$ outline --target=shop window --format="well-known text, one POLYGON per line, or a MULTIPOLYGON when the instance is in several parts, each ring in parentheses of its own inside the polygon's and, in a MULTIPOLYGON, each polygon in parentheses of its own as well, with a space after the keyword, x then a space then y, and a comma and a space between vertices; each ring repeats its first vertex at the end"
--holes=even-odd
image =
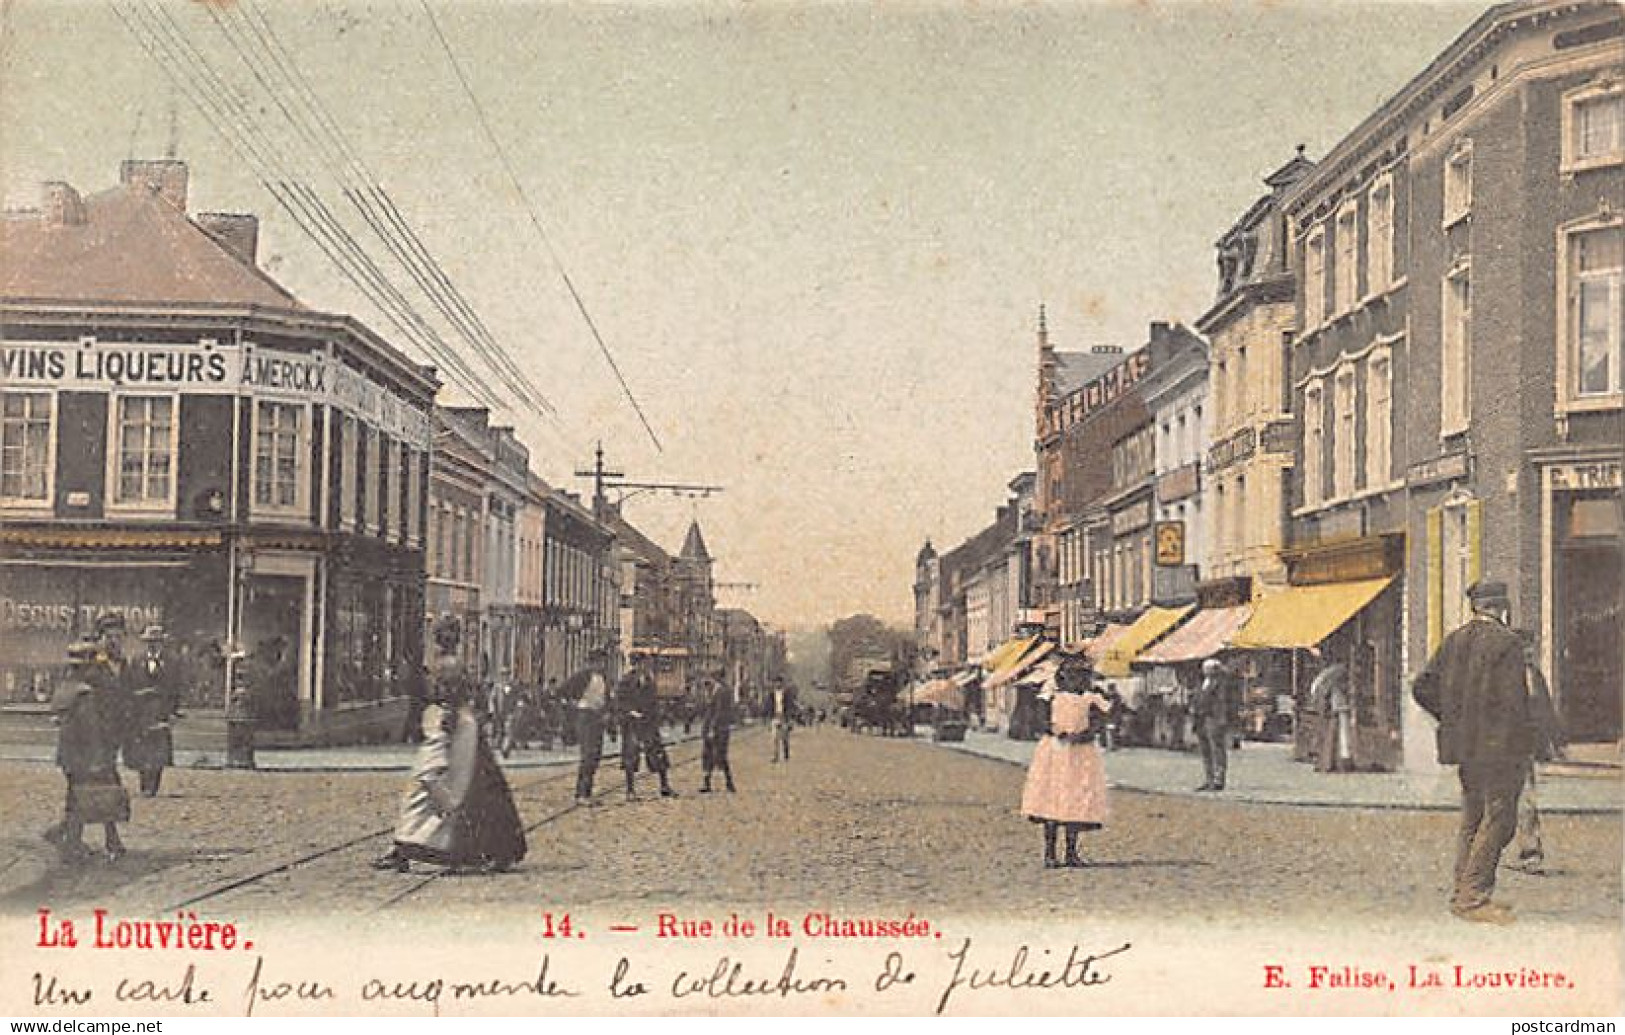
POLYGON ((175 399, 171 396, 115 396, 112 489, 113 505, 132 507, 173 505, 173 461, 175 450, 175 399))
POLYGON ((261 401, 256 406, 254 465, 253 473, 255 505, 257 509, 291 512, 300 509, 304 496, 304 473, 306 454, 305 409, 304 405, 261 401))
POLYGON ((1441 438, 1467 431, 1470 418, 1470 348, 1472 303, 1470 264, 1462 260, 1444 278, 1442 291, 1441 364, 1440 378, 1441 438))
POLYGON ((1568 390, 1572 401, 1617 399, 1621 392, 1622 311, 1625 307, 1625 293, 1622 289, 1622 271, 1625 267, 1625 224, 1615 216, 1567 230, 1560 238, 1560 289, 1566 296, 1562 312, 1563 364, 1569 371, 1568 390))
POLYGON ((52 485, 54 401, 50 392, 0 392, 0 499, 7 503, 43 503, 49 500, 52 485))
POLYGON ((1577 499, 1572 502, 1570 511, 1569 536, 1574 538, 1589 537, 1617 537, 1621 531, 1621 505, 1618 499, 1610 498, 1590 499, 1577 499))
POLYGON ((1446 227, 1452 226, 1466 218, 1470 213, 1473 200, 1473 152, 1471 142, 1464 140, 1458 143, 1446 159, 1444 169, 1443 198, 1443 222, 1446 227))
POLYGON ((1367 195, 1366 238, 1366 282, 1368 295, 1379 295, 1388 290, 1394 278, 1394 195, 1391 177, 1383 176, 1372 187, 1367 195))
POLYGON ((1562 171, 1569 174, 1597 167, 1618 164, 1625 160, 1625 81, 1616 78, 1610 81, 1590 84, 1565 95, 1563 105, 1563 126, 1562 171))

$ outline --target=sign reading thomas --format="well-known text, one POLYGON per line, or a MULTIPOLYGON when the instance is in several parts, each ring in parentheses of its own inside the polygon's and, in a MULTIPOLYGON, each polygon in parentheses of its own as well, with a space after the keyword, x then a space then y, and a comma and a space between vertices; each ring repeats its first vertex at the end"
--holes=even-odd
POLYGON ((1184 521, 1157 521, 1155 528, 1155 563, 1162 567, 1177 567, 1185 565, 1185 526, 1184 521))

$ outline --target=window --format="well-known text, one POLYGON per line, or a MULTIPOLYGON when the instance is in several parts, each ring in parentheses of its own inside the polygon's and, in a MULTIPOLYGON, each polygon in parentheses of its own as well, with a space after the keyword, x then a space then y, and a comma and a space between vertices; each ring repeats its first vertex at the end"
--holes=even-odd
POLYGON ((52 451, 53 397, 49 392, 0 392, 0 498, 8 502, 44 503, 48 501, 51 489, 52 451))
POLYGON ((1317 507, 1323 499, 1323 461, 1324 433, 1323 390, 1321 381, 1317 379, 1309 382, 1304 391, 1303 484, 1303 502, 1306 507, 1317 507))
POLYGON ((1233 411, 1235 416, 1244 419, 1252 416, 1253 410, 1248 374, 1248 360, 1246 346, 1237 348, 1234 374, 1235 378, 1233 397, 1236 404, 1233 411))
POLYGON ((1235 481, 1232 502, 1234 513, 1231 524, 1234 551, 1239 555, 1246 553, 1249 543, 1249 534, 1247 484, 1245 475, 1239 475, 1235 481))
POLYGON ((1622 270, 1625 266, 1625 223, 1615 220, 1568 231, 1560 240, 1561 284, 1566 296, 1563 307, 1564 365, 1570 371, 1568 391, 1574 399, 1606 399, 1621 394, 1621 368, 1622 310, 1625 306, 1625 293, 1622 289, 1622 270))
POLYGON ((1389 484, 1391 477, 1392 370, 1390 353, 1384 348, 1373 352, 1367 361, 1366 372, 1366 430, 1364 438, 1366 453, 1366 484, 1368 488, 1379 489, 1389 484))
POLYGON ((359 427, 355 417, 344 415, 340 424, 339 475, 339 490, 340 498, 339 519, 341 529, 353 529, 356 515, 358 444, 359 427))
POLYGON ((1356 397, 1355 374, 1352 364, 1345 364, 1337 373, 1334 383, 1333 412, 1333 495, 1337 498, 1347 498, 1353 495, 1355 478, 1356 444, 1356 397))
POLYGON ((396 488, 398 476, 395 443, 380 432, 377 438, 377 458, 376 473, 377 501, 374 531, 381 536, 387 531, 398 534, 399 515, 394 512, 398 507, 396 488))
POLYGON ((1563 171, 1570 173, 1625 161, 1625 81, 1615 81, 1588 85, 1565 95, 1563 110, 1563 171))
POLYGON ((1317 227, 1309 234, 1305 247, 1304 270, 1304 327, 1310 331, 1325 322, 1325 227, 1317 227))
POLYGON ((304 409, 303 405, 259 401, 256 410, 254 481, 254 500, 256 507, 279 510, 297 510, 302 498, 302 475, 304 463, 304 409))
POLYGON ((1467 430, 1470 414, 1470 368, 1471 286, 1470 265, 1462 261, 1446 274, 1443 284, 1440 387, 1441 395, 1441 437, 1462 433, 1467 430))
POLYGON ((173 504, 173 462, 175 450, 175 399, 170 396, 114 396, 114 417, 113 468, 110 480, 112 504, 126 506, 160 506, 173 504))
POLYGON ((1384 176, 1377 181, 1368 193, 1367 209, 1366 260, 1367 295, 1380 295, 1389 289, 1394 278, 1394 196, 1391 178, 1384 176))
POLYGON ((1469 216, 1472 204, 1473 183, 1472 166, 1472 147, 1470 142, 1463 140, 1457 144, 1445 161, 1444 176, 1443 221, 1446 228, 1469 216))
POLYGON ((1339 208, 1336 219, 1335 237, 1334 294, 1334 312, 1338 314, 1346 313, 1355 307, 1359 299, 1358 282, 1358 262, 1359 250, 1358 227, 1358 203, 1351 198, 1339 208))

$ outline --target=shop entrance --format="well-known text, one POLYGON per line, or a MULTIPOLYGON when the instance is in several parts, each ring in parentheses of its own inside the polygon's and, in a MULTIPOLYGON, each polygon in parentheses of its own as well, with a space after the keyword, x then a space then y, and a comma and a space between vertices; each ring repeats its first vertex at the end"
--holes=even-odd
POLYGON ((248 654, 243 662, 257 721, 267 729, 296 729, 300 721, 300 676, 305 667, 305 638, 302 634, 307 580, 301 576, 254 573, 246 579, 242 599, 241 641, 248 654))
POLYGON ((1621 738, 1622 689, 1625 685, 1625 647, 1622 643, 1622 566, 1619 539, 1571 540, 1560 549, 1556 655, 1559 702, 1570 741, 1612 741, 1621 738))

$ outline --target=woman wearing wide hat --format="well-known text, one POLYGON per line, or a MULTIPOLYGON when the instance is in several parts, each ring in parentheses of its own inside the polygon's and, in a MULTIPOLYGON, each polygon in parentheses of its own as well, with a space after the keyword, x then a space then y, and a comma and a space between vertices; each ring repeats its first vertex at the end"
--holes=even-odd
POLYGON ((1080 655, 1065 655, 1055 676, 1048 731, 1035 748, 1022 797, 1022 812, 1035 822, 1043 823, 1046 868, 1087 866, 1076 850, 1080 832, 1102 828, 1108 817, 1106 778, 1102 755, 1096 740, 1111 706, 1107 698, 1092 689, 1092 671, 1086 658, 1080 655), (1057 842, 1060 829, 1066 829, 1065 863, 1056 857, 1057 842))

